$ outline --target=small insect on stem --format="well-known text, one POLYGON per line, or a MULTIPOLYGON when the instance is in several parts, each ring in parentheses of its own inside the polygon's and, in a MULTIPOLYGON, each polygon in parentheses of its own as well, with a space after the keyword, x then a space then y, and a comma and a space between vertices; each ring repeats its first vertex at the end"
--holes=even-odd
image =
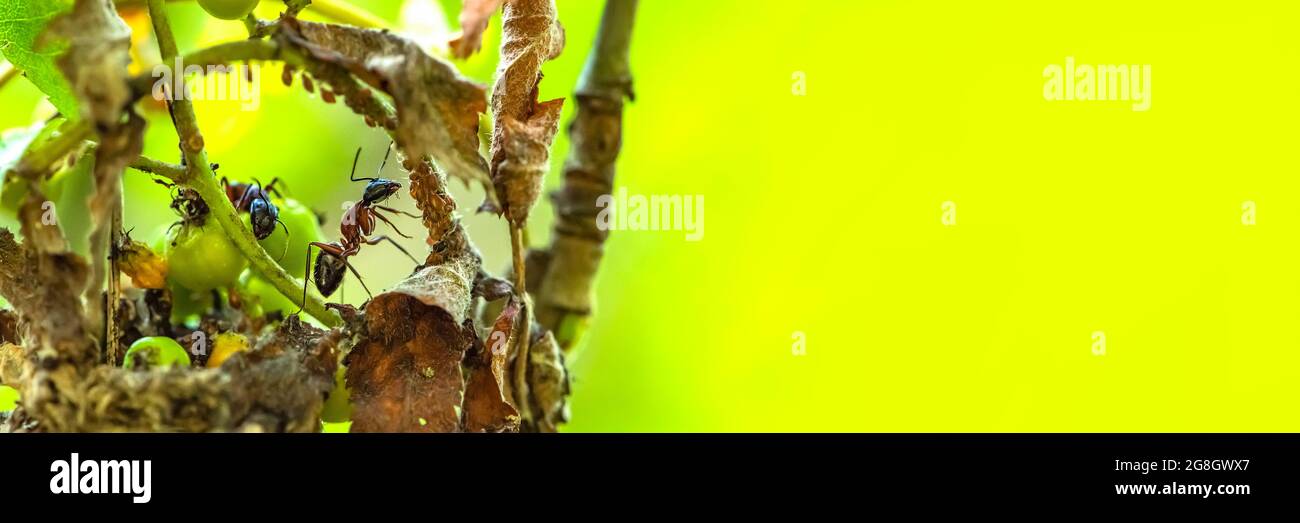
POLYGON ((196 190, 191 188, 182 186, 160 179, 154 179, 154 182, 168 188, 171 192, 171 200, 170 208, 181 218, 168 227, 168 233, 176 227, 185 224, 195 224, 201 226, 205 221, 210 211, 209 207, 196 190))

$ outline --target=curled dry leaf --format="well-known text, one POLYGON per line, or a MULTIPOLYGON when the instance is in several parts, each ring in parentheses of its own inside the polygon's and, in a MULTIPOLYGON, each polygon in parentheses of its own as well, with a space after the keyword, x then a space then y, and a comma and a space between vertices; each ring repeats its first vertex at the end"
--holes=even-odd
POLYGON ((0 343, 0 385, 14 386, 19 385, 24 367, 25 360, 22 348, 12 343, 6 342, 0 343))
POLYGON ((450 64, 430 55, 409 39, 384 31, 301 21, 291 17, 283 17, 278 37, 283 45, 300 50, 313 60, 339 65, 362 81, 390 95, 396 108, 397 120, 394 135, 398 146, 410 157, 418 160, 427 156, 445 172, 468 182, 485 183, 489 181, 486 162, 479 153, 478 123, 480 114, 486 111, 485 87, 464 77, 450 64))
POLYGON ((123 110, 131 99, 128 66, 130 62, 130 28, 119 16, 111 0, 76 0, 72 10, 54 19, 38 40, 38 47, 45 47, 56 41, 66 41, 68 46, 57 62, 62 73, 68 79, 79 102, 81 116, 94 122, 99 129, 107 129, 116 126, 123 110))
POLYGON ((520 306, 517 300, 511 297, 489 331, 486 346, 477 340, 466 362, 470 374, 466 388, 464 404, 464 429, 469 432, 513 432, 518 430, 520 421, 519 414, 508 399, 506 365, 510 336, 519 318, 520 306))
POLYGON ((481 270, 477 277, 473 291, 473 297, 480 297, 488 301, 495 301, 514 295, 513 285, 508 281, 504 279, 493 277, 486 272, 481 270))
POLYGON ((449 42, 451 53, 456 58, 466 58, 478 51, 481 47, 483 34, 487 27, 491 14, 499 9, 505 0, 464 0, 459 18, 461 33, 449 42))
POLYGON ((117 254, 122 272, 131 278, 134 286, 141 289, 162 289, 166 287, 166 278, 169 268, 167 260, 142 243, 124 237, 124 245, 118 247, 117 254))
POLYGON ((567 397, 570 391, 569 379, 564 363, 563 355, 551 331, 547 331, 539 338, 534 340, 529 347, 528 376, 530 397, 533 403, 533 422, 537 431, 544 432, 555 432, 559 424, 567 422, 569 415, 567 403, 567 397))
POLYGON ((477 269, 477 260, 464 255, 441 265, 425 267, 387 292, 375 296, 366 307, 366 334, 347 356, 347 380, 353 405, 352 430, 359 432, 453 432, 460 428, 460 408, 465 384, 460 366, 471 338, 461 329, 468 312, 473 277, 477 269))
MULTIPOLYGON (((99 145, 95 148, 93 174, 95 189, 88 201, 89 215, 93 224, 89 236, 91 259, 90 285, 86 289, 87 316, 92 325, 98 324, 103 313, 103 302, 100 297, 101 284, 105 277, 105 260, 110 250, 110 233, 117 224, 113 217, 119 213, 121 202, 121 177, 127 166, 139 156, 143 149, 143 135, 146 121, 133 111, 128 111, 127 122, 120 124, 115 123, 102 128, 99 145)), ((163 283, 149 282, 162 287, 163 283)))
POLYGON ((523 224, 542 190, 543 178, 549 164, 549 151, 558 127, 563 98, 538 103, 538 86, 541 79, 541 67, 544 62, 558 56, 564 45, 564 34, 557 20, 553 0, 514 0, 504 7, 501 58, 492 95, 494 126, 491 147, 491 170, 493 182, 504 213, 511 224, 523 224))

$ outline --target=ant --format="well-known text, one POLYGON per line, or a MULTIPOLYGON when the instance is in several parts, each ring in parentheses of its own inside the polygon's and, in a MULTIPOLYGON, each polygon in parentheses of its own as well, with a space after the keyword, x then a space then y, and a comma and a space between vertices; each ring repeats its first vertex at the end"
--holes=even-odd
MULTIPOLYGON (((371 237, 377 225, 376 218, 388 224, 398 234, 406 238, 412 238, 401 232, 380 210, 416 218, 421 216, 379 205, 399 191, 403 185, 395 181, 376 177, 356 178, 355 173, 361 149, 357 149, 350 177, 352 182, 367 181, 362 200, 354 204, 345 212, 340 224, 341 239, 336 242, 310 242, 307 247, 307 269, 311 269, 311 250, 313 246, 320 250, 312 276, 313 280, 323 296, 328 297, 338 288, 342 281, 345 267, 353 273, 372 299, 372 295, 357 270, 346 260, 360 251, 362 245, 375 245, 383 241, 388 241, 418 265, 419 261, 393 239, 386 236, 371 237)), ((378 171, 383 172, 392 149, 391 144, 378 171)), ((307 282, 304 281, 303 303, 306 303, 307 282)))
POLYGON ((255 184, 249 184, 237 182, 230 182, 226 177, 222 177, 222 185, 225 192, 237 212, 248 212, 254 235, 259 240, 265 239, 273 233, 277 222, 284 228, 287 237, 288 233, 287 227, 279 218, 279 210, 270 200, 268 196, 272 194, 278 197, 284 197, 275 187, 277 183, 284 185, 278 178, 273 178, 270 184, 263 185, 259 180, 254 179, 255 184))

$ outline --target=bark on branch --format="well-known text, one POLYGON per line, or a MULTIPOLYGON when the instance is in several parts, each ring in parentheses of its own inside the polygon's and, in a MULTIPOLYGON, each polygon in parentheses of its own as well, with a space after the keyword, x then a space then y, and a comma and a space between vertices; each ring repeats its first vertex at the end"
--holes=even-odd
POLYGON ((593 283, 603 254, 603 246, 609 232, 597 228, 598 197, 612 193, 616 161, 621 147, 623 98, 634 99, 629 62, 629 48, 637 0, 609 0, 605 7, 596 41, 578 83, 575 96, 578 106, 574 119, 568 127, 571 149, 564 168, 564 185, 551 195, 556 215, 551 244, 547 250, 530 252, 528 271, 540 275, 533 291, 537 299, 537 320, 543 327, 556 333, 559 345, 568 352, 577 342, 573 325, 583 323, 592 312, 593 283))

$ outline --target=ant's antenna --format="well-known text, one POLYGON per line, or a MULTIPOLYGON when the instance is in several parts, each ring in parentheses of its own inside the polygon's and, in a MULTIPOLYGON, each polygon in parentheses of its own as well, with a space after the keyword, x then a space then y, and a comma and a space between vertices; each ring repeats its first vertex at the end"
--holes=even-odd
POLYGON ((376 175, 377 176, 381 175, 384 169, 391 154, 392 150, 393 142, 390 142, 389 146, 386 149, 385 155, 382 162, 376 175))
POLYGON ((374 181, 376 178, 370 178, 366 177, 358 178, 355 177, 355 172, 358 162, 361 151, 361 148, 359 147, 354 157, 354 161, 350 175, 351 181, 374 181))
POLYGON ((278 262, 287 254, 287 250, 289 246, 289 242, 288 239, 290 234, 285 223, 277 217, 276 222, 281 225, 284 230, 286 234, 286 241, 280 257, 275 260, 278 262))

